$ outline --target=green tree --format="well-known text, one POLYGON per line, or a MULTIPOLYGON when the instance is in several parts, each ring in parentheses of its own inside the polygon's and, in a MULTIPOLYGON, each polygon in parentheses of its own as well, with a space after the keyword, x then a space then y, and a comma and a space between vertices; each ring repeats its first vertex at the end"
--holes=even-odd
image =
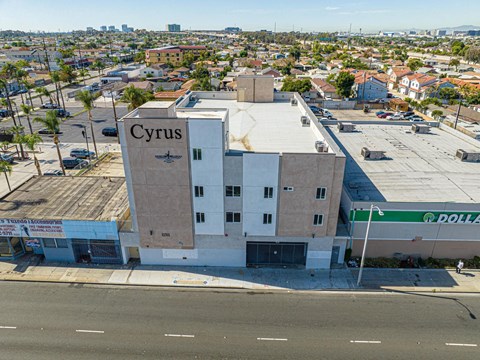
POLYGON ((89 74, 89 71, 87 69, 83 68, 78 71, 78 75, 82 77, 84 84, 85 86, 86 84, 86 78, 89 74))
POLYGON ((458 69, 458 65, 459 67, 460 63, 459 59, 454 58, 450 60, 449 65, 450 66, 451 66, 455 67, 455 71, 459 70, 458 69))
POLYGON ((305 79, 297 80, 290 77, 286 77, 283 82, 282 86, 281 91, 293 92, 297 92, 301 94, 310 90, 312 87, 311 83, 309 79, 305 79))
POLYGON ((290 50, 290 54, 296 61, 300 61, 299 60, 301 56, 301 52, 300 50, 297 46, 293 46, 290 50))
POLYGON ((30 115, 31 115, 33 111, 33 107, 25 104, 20 104, 21 108, 24 114, 27 118, 28 126, 29 124, 29 128, 31 135, 33 132, 32 125, 30 119, 30 115))
POLYGON ((59 144, 59 140, 57 132, 59 131, 61 122, 62 120, 57 116, 57 112, 54 110, 48 110, 44 118, 38 117, 34 118, 33 121, 42 124, 49 132, 53 134, 53 141, 56 147, 58 157, 63 174, 64 175, 66 174, 61 155, 59 144))
POLYGON ((61 81, 66 82, 69 84, 71 84, 76 80, 77 76, 77 74, 71 66, 66 65, 62 65, 61 68, 61 70, 59 72, 59 77, 61 81))
POLYGON ((465 60, 469 61, 467 62, 480 63, 480 46, 472 46, 468 48, 465 53, 465 60))
POLYGON ((145 52, 142 51, 135 54, 134 58, 134 62, 139 63, 144 63, 146 58, 145 52))
POLYGON ((438 121, 439 118, 443 116, 443 111, 439 110, 434 110, 431 115, 432 115, 433 118, 438 121))
POLYGON ((17 124, 12 104, 14 102, 10 99, 8 83, 9 85, 8 79, 4 79, 0 78, 0 89, 2 89, 5 94, 5 99, 1 99, 0 100, 2 100, 2 105, 6 106, 9 111, 10 111, 13 122, 16 127, 17 124))
POLYGON ((454 89, 445 87, 446 88, 441 88, 438 93, 438 96, 442 99, 449 100, 453 99, 457 99, 459 96, 458 92, 454 89))
POLYGON ((35 133, 24 135, 22 141, 31 152, 33 155, 34 161, 35 167, 36 165, 38 175, 41 176, 42 174, 40 164, 37 158, 35 153, 35 149, 37 145, 43 142, 42 138, 39 134, 35 132, 35 133))
POLYGON ((86 90, 85 91, 81 91, 77 96, 78 99, 82 104, 84 108, 88 113, 88 117, 90 125, 95 152, 95 154, 98 158, 99 154, 98 154, 93 125, 93 121, 92 114, 91 112, 94 107, 94 102, 95 98, 90 91, 86 90))
POLYGON ((132 85, 124 90, 121 100, 128 104, 128 110, 132 110, 137 108, 147 102, 154 99, 153 94, 144 91, 136 88, 132 85))
POLYGON ((355 79, 354 75, 344 71, 338 74, 335 80, 335 85, 337 94, 342 97, 344 98, 348 98, 351 96, 352 92, 352 87, 354 83, 355 79))
POLYGON ((11 187, 7 174, 10 175, 12 171, 12 165, 6 161, 2 161, 4 160, 0 161, 0 171, 4 173, 8 188, 10 192, 12 191, 11 187))
POLYGON ((14 135, 13 140, 13 142, 19 144, 20 148, 21 159, 23 160, 25 159, 25 155, 23 147, 23 143, 24 127, 22 126, 14 126, 9 129, 10 133, 14 135))
POLYGON ((412 58, 408 60, 407 65, 410 69, 410 70, 415 71, 424 66, 424 64, 420 59, 414 58, 412 58))
POLYGON ((239 56, 243 58, 247 57, 248 55, 248 51, 244 49, 245 50, 240 51, 239 56))
POLYGON ((57 71, 52 71, 50 75, 52 82, 54 82, 56 94, 57 96, 57 102, 59 105, 61 100, 62 102, 63 107, 65 110, 65 105, 63 97, 63 92, 62 94, 60 82, 61 80, 60 73, 57 71))

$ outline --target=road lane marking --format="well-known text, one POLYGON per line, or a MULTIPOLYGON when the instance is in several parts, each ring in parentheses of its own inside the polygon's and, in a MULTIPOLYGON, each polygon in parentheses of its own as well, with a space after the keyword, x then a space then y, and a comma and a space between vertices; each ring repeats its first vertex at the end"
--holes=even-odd
POLYGON ((190 338, 194 338, 195 336, 196 335, 192 335, 178 334, 165 334, 166 337, 175 337, 190 338))
POLYGON ((103 334, 104 332, 105 331, 97 330, 76 330, 77 333, 96 333, 103 334))
POLYGON ((11 326, 0 326, 0 329, 17 329, 17 327, 11 326))
POLYGON ((284 338, 257 338, 257 340, 262 341, 288 341, 288 339, 284 338))
POLYGON ((479 345, 475 344, 469 344, 453 343, 445 343, 445 345, 450 346, 457 346, 472 347, 476 347, 479 345))
POLYGON ((350 343, 354 343, 371 344, 381 344, 381 341, 374 341, 358 340, 350 340, 350 343))

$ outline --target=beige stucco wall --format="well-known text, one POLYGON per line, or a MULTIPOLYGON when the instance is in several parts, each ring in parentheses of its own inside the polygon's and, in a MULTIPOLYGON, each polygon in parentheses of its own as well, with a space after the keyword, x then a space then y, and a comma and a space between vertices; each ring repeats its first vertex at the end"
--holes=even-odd
POLYGON ((281 161, 278 218, 278 225, 277 232, 278 236, 307 236, 312 237, 313 233, 316 237, 331 236, 335 235, 338 216, 338 212, 345 159, 336 157, 335 154, 290 154, 282 154, 281 161), (327 187, 327 200, 317 200, 315 196, 317 187, 327 187), (313 220, 314 214, 324 214, 323 226, 313 226, 313 220), (289 186, 294 187, 294 191, 284 191, 283 188, 289 186))
POLYGON ((242 102, 273 102, 274 94, 273 90, 274 84, 274 78, 269 76, 239 76, 237 79, 237 101, 242 102))
POLYGON ((193 248, 194 244, 189 163, 187 124, 185 119, 146 119, 126 118, 124 121, 125 135, 128 148, 128 158, 131 171, 136 213, 140 236, 140 247, 157 248, 193 248), (181 133, 181 138, 166 139, 162 132, 159 140, 155 135, 148 141, 148 135, 138 126, 133 129, 135 136, 144 138, 137 139, 132 134, 132 127, 136 124, 142 124, 144 129, 178 129, 181 133), (182 157, 167 164, 163 159, 158 159, 155 155, 165 155, 168 151, 173 155, 182 157))

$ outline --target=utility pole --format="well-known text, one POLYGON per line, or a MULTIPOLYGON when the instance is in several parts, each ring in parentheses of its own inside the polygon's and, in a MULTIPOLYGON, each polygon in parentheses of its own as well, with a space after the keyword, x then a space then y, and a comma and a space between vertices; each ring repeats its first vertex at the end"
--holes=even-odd
POLYGON ((458 108, 456 114, 454 126, 454 129, 458 128, 457 127, 457 125, 461 109, 462 99, 461 101, 461 96, 459 93, 459 103, 458 108))
POLYGON ((114 115, 115 125, 117 133, 117 142, 120 143, 119 137, 118 126, 118 122, 117 118, 115 102, 113 92, 113 88, 110 92, 111 96, 113 109, 114 115))

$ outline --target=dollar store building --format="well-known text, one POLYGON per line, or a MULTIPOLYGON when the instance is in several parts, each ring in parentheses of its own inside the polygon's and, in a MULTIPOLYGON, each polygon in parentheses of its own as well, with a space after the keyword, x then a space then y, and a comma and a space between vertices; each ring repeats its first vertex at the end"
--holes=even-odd
POLYGON ((480 253, 480 142, 448 127, 436 124, 422 125, 400 122, 375 121, 358 123, 346 128, 338 125, 327 125, 327 130, 347 156, 341 203, 341 214, 348 228, 349 242, 355 256, 361 256, 371 204, 377 205, 385 215, 380 216, 377 210, 373 212, 366 257, 374 257, 471 258, 480 253))

